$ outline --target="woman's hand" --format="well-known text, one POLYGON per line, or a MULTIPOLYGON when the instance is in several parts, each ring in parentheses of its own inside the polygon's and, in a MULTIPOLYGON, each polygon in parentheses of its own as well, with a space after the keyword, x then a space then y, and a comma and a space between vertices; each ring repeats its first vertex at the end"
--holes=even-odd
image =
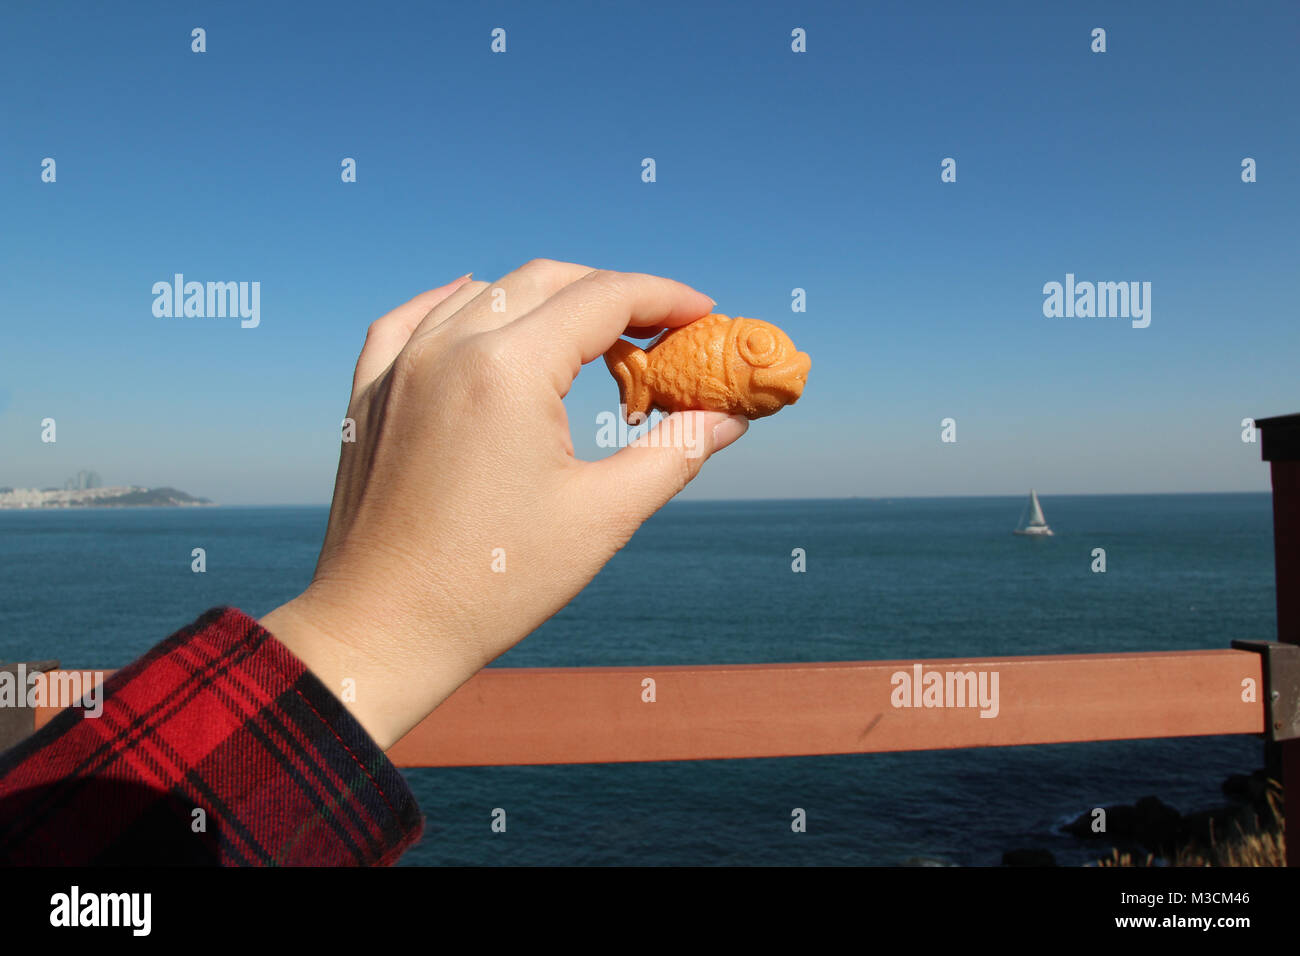
POLYGON ((600 357, 622 333, 642 335, 685 324, 712 311, 713 300, 679 282, 643 274, 610 272, 536 259, 491 285, 466 277, 418 296, 372 324, 356 367, 348 415, 355 423, 355 442, 344 441, 325 541, 313 581, 302 595, 267 615, 261 622, 339 696, 351 678, 356 698, 346 704, 379 745, 387 749, 474 673, 526 636, 570 601, 646 519, 691 481, 709 455, 742 435, 749 423, 717 412, 674 413, 643 439, 596 463, 576 460, 562 399, 583 364, 600 357))

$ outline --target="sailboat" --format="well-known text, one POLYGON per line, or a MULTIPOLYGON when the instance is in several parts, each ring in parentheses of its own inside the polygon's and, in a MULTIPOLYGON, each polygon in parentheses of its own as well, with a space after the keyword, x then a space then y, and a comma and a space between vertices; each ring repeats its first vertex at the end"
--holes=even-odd
POLYGON ((1012 532, 1016 535, 1052 536, 1053 532, 1047 524, 1035 490, 1031 490, 1030 502, 1028 507, 1029 519, 1027 524, 1023 523, 1023 513, 1020 525, 1012 532))

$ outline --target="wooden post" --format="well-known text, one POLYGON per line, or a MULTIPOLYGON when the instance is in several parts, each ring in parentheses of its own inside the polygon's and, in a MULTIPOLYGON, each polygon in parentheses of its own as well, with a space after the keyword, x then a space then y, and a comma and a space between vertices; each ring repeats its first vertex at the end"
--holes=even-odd
MULTIPOLYGON (((1262 459, 1270 463, 1273 494, 1273 513, 1278 641, 1300 645, 1300 414, 1256 420, 1255 424, 1262 434, 1262 459)), ((1285 790, 1286 848, 1288 866, 1300 866, 1300 739, 1281 742, 1282 783, 1285 790)))

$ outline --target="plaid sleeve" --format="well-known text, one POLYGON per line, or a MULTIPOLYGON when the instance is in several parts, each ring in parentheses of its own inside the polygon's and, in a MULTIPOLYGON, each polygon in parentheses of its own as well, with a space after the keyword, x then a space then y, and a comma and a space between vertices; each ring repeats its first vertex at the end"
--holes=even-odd
POLYGON ((412 794, 400 773, 335 696, 292 653, 249 616, 233 608, 215 608, 106 680, 100 716, 72 707, 0 757, 0 863, 39 865, 201 864, 250 865, 389 865, 422 834, 423 822, 412 794))

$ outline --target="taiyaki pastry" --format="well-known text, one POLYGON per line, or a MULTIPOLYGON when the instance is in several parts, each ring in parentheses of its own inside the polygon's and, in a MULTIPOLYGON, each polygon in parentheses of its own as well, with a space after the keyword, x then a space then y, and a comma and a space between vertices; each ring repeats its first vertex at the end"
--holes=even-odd
POLYGON ((810 356, 797 350, 789 337, 778 327, 762 320, 711 314, 684 326, 666 332, 644 350, 621 338, 605 354, 606 364, 618 385, 627 423, 642 422, 653 408, 664 411, 709 410, 742 415, 750 420, 771 415, 800 398, 811 366, 810 356))

